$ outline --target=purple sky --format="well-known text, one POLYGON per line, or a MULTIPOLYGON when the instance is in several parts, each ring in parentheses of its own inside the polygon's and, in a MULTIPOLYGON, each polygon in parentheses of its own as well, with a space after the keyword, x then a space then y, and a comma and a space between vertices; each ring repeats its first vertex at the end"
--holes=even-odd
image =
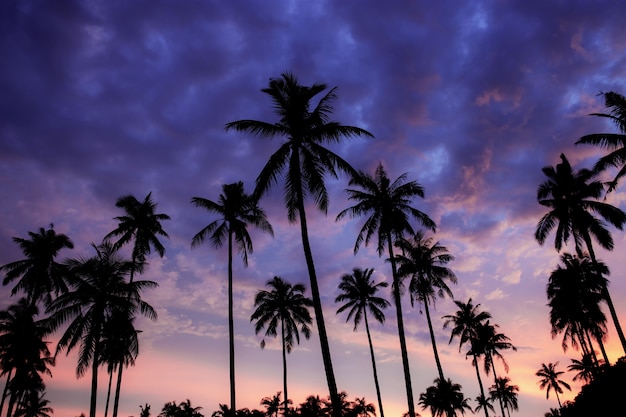
MULTIPOLYGON (((0 4, 0 192, 0 265, 22 258, 11 238, 50 224, 73 239, 76 249, 61 256, 91 255, 89 243, 98 242, 116 226, 116 197, 130 193, 141 199, 151 191, 160 211, 170 215, 165 259, 151 258, 145 277, 161 284, 145 297, 160 313, 157 323, 141 322, 141 353, 136 367, 126 372, 120 416, 139 415, 139 404, 150 403, 155 416, 166 401, 190 399, 208 415, 228 400, 226 280, 226 252, 207 245, 191 251, 191 237, 214 218, 189 203, 194 195, 216 200, 223 184, 243 180, 248 190, 280 139, 266 140, 223 130, 226 123, 243 118, 276 121, 268 96, 260 92, 271 78, 291 70, 304 85, 320 82, 339 87, 334 120, 368 129, 376 139, 352 139, 332 148, 356 168, 372 173, 380 160, 393 179, 405 172, 425 187, 426 198, 414 204, 438 223, 437 238, 457 259, 450 265, 460 280, 453 289, 456 300, 480 302, 520 350, 506 354, 513 383, 520 385, 520 415, 541 415, 557 403, 538 388, 534 374, 543 362, 559 361, 562 371, 577 351, 562 352, 559 341, 550 338, 545 289, 548 275, 558 264, 552 236, 543 248, 532 238, 536 223, 544 211, 535 200, 543 166, 556 164, 563 151, 576 168, 589 167, 602 151, 573 143, 583 134, 614 130, 614 126, 587 114, 604 110, 600 91, 626 92, 626 46, 625 5, 612 1, 487 1, 483 2, 355 1, 59 1, 9 0, 0 4)), ((274 275, 309 285, 297 226, 288 225, 279 187, 261 201, 275 229, 275 239, 254 233, 255 251, 246 270, 238 259, 235 266, 238 407, 260 408, 259 400, 282 390, 279 343, 271 343, 262 351, 249 321, 254 295, 274 275)), ((352 249, 361 220, 334 221, 336 214, 349 205, 343 192, 348 180, 329 181, 330 205, 327 218, 310 209, 311 237, 339 389, 375 402, 366 336, 335 315, 338 278, 355 267, 376 268, 376 279, 390 281, 390 267, 368 247, 353 256, 352 249)), ((385 326, 372 326, 386 411, 390 417, 407 411, 394 311, 388 310, 385 326)), ((309 394, 327 395, 317 333, 289 355, 290 396, 297 405, 309 394)), ((74 357, 60 357, 46 391, 57 416, 74 416, 88 410, 89 378, 74 379, 74 357)), ((424 316, 406 302, 405 317, 415 398, 437 377, 424 316)), ((451 300, 440 300, 433 312, 444 370, 471 399, 479 393, 473 369, 441 326, 441 316, 455 312, 451 300)), ((616 231, 614 253, 597 252, 613 271, 624 270, 624 234, 616 231)), ((626 322, 626 279, 614 272, 611 287, 618 313, 626 322)), ((626 195, 618 190, 608 201, 626 210, 626 195)), ((612 361, 620 354, 612 327, 608 345, 612 361)), ((2 307, 12 303, 3 287, 2 307)))

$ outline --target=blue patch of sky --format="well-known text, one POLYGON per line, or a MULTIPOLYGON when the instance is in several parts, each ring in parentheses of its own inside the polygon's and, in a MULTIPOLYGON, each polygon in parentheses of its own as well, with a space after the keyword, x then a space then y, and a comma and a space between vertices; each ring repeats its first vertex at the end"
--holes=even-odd
POLYGON ((420 172, 421 181, 426 182, 435 182, 439 177, 444 169, 449 163, 449 154, 444 146, 440 145, 424 153, 424 154, 416 164, 421 167, 420 172))

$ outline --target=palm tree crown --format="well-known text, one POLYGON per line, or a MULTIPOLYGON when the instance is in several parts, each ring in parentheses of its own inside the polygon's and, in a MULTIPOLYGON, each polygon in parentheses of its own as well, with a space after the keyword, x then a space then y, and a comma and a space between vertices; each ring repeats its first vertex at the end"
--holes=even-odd
POLYGON ((555 392, 560 409, 562 407, 559 395, 563 393, 563 388, 571 390, 570 385, 559 378, 565 372, 556 370, 558 363, 558 362, 548 364, 542 363, 542 367, 535 374, 542 379, 538 382, 541 389, 546 389, 546 399, 548 399, 551 389, 555 392))

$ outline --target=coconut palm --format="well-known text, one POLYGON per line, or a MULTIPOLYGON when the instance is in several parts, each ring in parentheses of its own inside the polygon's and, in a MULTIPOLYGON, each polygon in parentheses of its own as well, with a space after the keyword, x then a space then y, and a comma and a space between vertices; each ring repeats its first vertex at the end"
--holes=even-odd
POLYGON ((76 346, 80 346, 76 372, 78 377, 83 376, 91 364, 92 375, 90 409, 90 417, 95 417, 98 369, 100 365, 103 333, 103 328, 107 317, 113 315, 116 310, 128 311, 132 314, 138 312, 152 319, 156 319, 156 311, 140 297, 142 290, 149 288, 154 288, 158 285, 153 281, 136 280, 130 283, 124 280, 134 267, 132 262, 121 258, 110 243, 105 242, 99 246, 92 245, 96 251, 96 255, 90 258, 76 258, 67 260, 66 264, 71 272, 71 289, 54 300, 46 310, 52 315, 48 318, 51 331, 57 330, 60 326, 69 321, 69 325, 58 342, 56 352, 65 350, 69 353, 76 346))
MULTIPOLYGON (((302 283, 293 285, 276 275, 272 280, 269 280, 266 284, 271 290, 260 290, 255 297, 255 310, 251 316, 251 321, 255 321, 255 334, 265 329, 265 336, 274 337, 278 336, 278 326, 280 330, 282 349, 284 401, 284 415, 288 416, 288 406, 289 400, 287 388, 287 369, 286 354, 291 352, 294 342, 300 344, 300 330, 307 340, 311 334, 310 325, 312 321, 308 307, 312 306, 312 301, 304 295, 305 287, 302 283)), ((261 343, 261 347, 265 347, 265 337, 261 343)))
POLYGON ((450 379, 442 380, 438 378, 434 380, 434 385, 427 388, 425 392, 420 394, 419 403, 423 409, 429 408, 433 417, 442 417, 444 416, 453 417, 459 414, 464 415, 466 410, 471 410, 467 400, 464 396, 461 390, 461 384, 453 383, 450 379))
POLYGON ((274 395, 270 397, 265 397, 261 400, 260 404, 266 408, 265 415, 267 417, 278 417, 278 413, 280 409, 281 401, 281 392, 279 391, 274 395))
POLYGON ((334 404, 334 417, 340 417, 339 400, 322 309, 316 272, 308 234, 308 228, 305 209, 305 196, 311 196, 317 208, 326 213, 328 205, 328 194, 324 181, 326 173, 336 178, 339 171, 354 174, 354 169, 344 160, 323 145, 337 143, 343 138, 372 135, 365 130, 357 127, 343 125, 331 119, 333 103, 337 97, 336 88, 332 88, 320 98, 312 110, 312 101, 328 87, 324 84, 301 85, 293 74, 285 73, 280 78, 270 79, 269 86, 261 91, 270 96, 274 104, 276 113, 280 118, 278 122, 272 123, 254 120, 240 120, 226 124, 226 129, 240 131, 267 138, 282 137, 286 139, 269 159, 257 178, 255 194, 261 197, 283 176, 285 183, 285 202, 289 221, 293 223, 299 221, 301 230, 303 249, 309 275, 316 322, 318 330, 326 378, 330 394, 334 404))
POLYGON ((563 265, 559 265, 550 275, 547 287, 548 305, 550 309, 550 320, 552 337, 564 332, 562 346, 565 352, 570 342, 575 347, 581 346, 584 355, 595 356, 591 340, 590 333, 595 338, 605 355, 605 361, 608 361, 602 341, 606 334, 606 318, 599 305, 602 298, 602 290, 606 284, 606 279, 602 276, 608 273, 608 268, 601 262, 592 263, 588 256, 579 257, 565 253, 560 257, 563 265))
POLYGON ((494 385, 491 386, 489 393, 492 400, 497 399, 503 403, 505 408, 508 413, 509 417, 511 410, 517 411, 519 409, 517 397, 518 399, 519 386, 510 384, 511 380, 507 377, 496 378, 494 385))
POLYGON ((617 187, 618 183, 626 174, 626 97, 615 92, 606 92, 599 94, 604 96, 605 102, 605 106, 611 111, 608 113, 592 113, 591 115, 607 118, 615 123, 620 133, 602 133, 585 135, 578 140, 575 144, 589 144, 598 146, 609 151, 609 153, 601 157, 594 166, 594 171, 599 172, 612 168, 617 168, 618 172, 615 177, 609 184, 608 192, 612 191, 617 187))
POLYGON ((45 392, 30 391, 23 400, 19 408, 14 415, 14 417, 51 417, 53 410, 50 406, 50 401, 45 398, 45 392))
POLYGON ((571 359, 571 363, 567 369, 572 372, 576 372, 573 378, 573 381, 582 381, 588 384, 594 379, 598 371, 598 365, 594 359, 591 354, 584 354, 580 360, 576 359, 571 359))
POLYGON ((192 407, 189 399, 178 404, 177 405, 175 401, 166 403, 162 409, 161 414, 160 412, 159 417, 205 417, 200 413, 201 407, 192 407))
POLYGON ((49 229, 39 228, 38 232, 28 232, 29 239, 14 237, 13 241, 19 246, 26 258, 1 266, 0 271, 5 273, 2 285, 7 285, 15 280, 19 280, 12 290, 10 295, 14 295, 19 291, 23 291, 31 305, 41 301, 47 306, 51 301, 53 295, 58 295, 67 289, 62 265, 56 262, 56 257, 62 249, 70 249, 74 247, 73 242, 64 234, 55 232, 54 227, 51 223, 49 229))
MULTIPOLYGON (((593 263, 597 262, 592 242, 592 236, 605 250, 612 250, 615 245, 609 231, 606 227, 606 222, 621 230, 626 220, 626 214, 620 209, 602 201, 596 201, 603 195, 604 187, 601 181, 594 179, 596 174, 592 171, 585 169, 574 171, 565 155, 561 154, 561 162, 554 167, 548 166, 541 169, 548 178, 538 187, 537 196, 538 202, 542 205, 551 209, 538 222, 534 238, 542 245, 551 231, 556 227, 555 240, 555 247, 558 252, 571 236, 574 240, 576 252, 579 257, 583 256, 582 244, 584 243, 593 263), (594 214, 600 215, 599 219, 594 214)), ((603 289, 603 296, 608 306, 624 351, 626 353, 626 340, 606 284, 603 289)))
POLYGON ((301 417, 323 417, 327 415, 324 411, 324 403, 318 395, 311 395, 306 398, 305 402, 299 404, 298 409, 298 415, 301 417))
POLYGON ((415 234, 410 222, 411 218, 434 232, 436 225, 426 214, 411 206, 415 198, 424 196, 423 187, 415 181, 407 181, 407 175, 403 174, 392 183, 381 163, 379 164, 373 177, 363 172, 352 178, 349 185, 359 187, 346 189, 350 200, 357 204, 338 213, 337 221, 348 215, 351 217, 368 216, 359 233, 355 243, 354 252, 357 253, 362 243, 367 246, 375 235, 378 241, 377 248, 380 257, 387 249, 392 270, 392 294, 396 308, 396 314, 407 398, 409 417, 415 417, 415 411, 404 328, 400 294, 400 279, 397 273, 396 263, 393 249, 395 241, 402 237, 404 233, 415 234))
POLYGON ((234 329, 233 294, 233 244, 235 243, 246 267, 248 263, 248 254, 253 252, 252 241, 248 231, 249 224, 273 235, 273 231, 264 211, 258 205, 258 200, 245 192, 243 182, 222 185, 222 192, 217 202, 199 197, 193 197, 191 201, 195 206, 203 208, 220 217, 211 222, 192 238, 192 247, 196 247, 209 239, 216 248, 221 247, 227 240, 228 248, 228 310, 229 344, 230 397, 230 409, 236 411, 234 329))
POLYGON ((542 379, 538 382, 541 389, 546 389, 546 399, 548 399, 551 390, 554 390, 560 408, 563 408, 558 394, 563 394, 563 387, 571 391, 570 385, 559 378, 565 372, 555 370, 559 362, 547 363, 549 364, 542 363, 541 368, 534 374, 542 379))
POLYGON ((459 301, 454 301, 458 309, 454 315, 447 315, 443 317, 444 321, 444 329, 451 325, 453 326, 449 342, 450 344, 455 337, 459 337, 459 353, 465 344, 470 344, 470 351, 473 358, 472 363, 475 368, 480 390, 480 394, 477 398, 480 406, 475 409, 483 408, 485 413, 485 417, 489 417, 488 413, 488 409, 494 409, 489 402, 485 403, 486 399, 478 364, 478 353, 475 347, 478 337, 478 330, 481 325, 491 318, 491 314, 483 311, 479 311, 480 304, 473 305, 471 297, 466 303, 459 301))
POLYGON ((367 403, 364 397, 359 398, 357 397, 352 403, 352 407, 350 415, 357 417, 373 417, 376 415, 375 410, 375 406, 371 403, 367 403))
MULTIPOLYGON (((483 356, 485 373, 488 375, 493 371, 494 379, 494 384, 498 378, 494 362, 494 357, 500 359, 504 366, 506 373, 509 369, 508 364, 500 351, 507 350, 517 350, 508 337, 502 333, 498 333, 498 324, 491 324, 488 320, 478 325, 476 331, 476 337, 475 341, 467 355, 472 355, 483 356)), ((502 415, 505 415, 504 405, 503 401, 499 399, 502 415)))
POLYGON ((43 338, 51 332, 45 320, 34 320, 38 313, 38 308, 25 298, 21 298, 17 303, 9 306, 6 310, 0 311, 0 375, 7 375, 5 386, 0 404, 0 416, 4 407, 5 400, 8 395, 9 401, 7 415, 12 415, 14 408, 17 404, 17 413, 26 399, 31 399, 31 393, 39 394, 45 388, 41 374, 52 375, 48 367, 53 365, 54 361, 49 352, 48 343, 43 338))
POLYGON ((385 320, 383 309, 387 308, 390 304, 387 300, 376 295, 379 289, 389 286, 386 282, 375 283, 372 278, 373 269, 366 269, 354 268, 352 274, 344 274, 341 278, 339 288, 342 292, 336 297, 335 302, 346 302, 337 310, 337 314, 348 310, 346 321, 354 319, 354 326, 353 330, 356 331, 361 320, 363 319, 367 335, 372 363, 373 374, 379 407, 381 417, 384 417, 382 402, 374 352, 370 331, 367 312, 371 313, 375 320, 382 324, 385 320))
POLYGON ((440 380, 445 380, 441 362, 438 354, 429 306, 429 302, 435 303, 436 297, 442 298, 446 295, 452 298, 452 292, 446 282, 457 283, 457 277, 446 265, 455 258, 448 252, 447 248, 434 241, 432 237, 426 238, 422 231, 418 231, 411 239, 401 238, 396 241, 395 246, 401 250, 401 254, 396 256, 396 261, 398 265, 398 275, 403 278, 410 277, 409 291, 412 306, 416 300, 422 303, 425 311, 434 355, 440 380))
POLYGON ((474 413, 477 413, 480 409, 484 410, 486 415, 488 415, 488 410, 495 412, 495 410, 489 397, 486 397, 482 394, 474 398, 477 403, 476 407, 473 410, 474 413))

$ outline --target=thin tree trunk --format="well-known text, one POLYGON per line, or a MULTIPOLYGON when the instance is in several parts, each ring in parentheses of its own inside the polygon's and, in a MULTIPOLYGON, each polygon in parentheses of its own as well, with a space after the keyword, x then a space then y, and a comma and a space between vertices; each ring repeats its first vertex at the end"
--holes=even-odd
MULTIPOLYGON (((602 287, 602 295, 607 304, 619 338, 623 349, 626 354, 626 338, 622 329, 614 306, 608 290, 607 286, 603 284, 602 287)), ((592 246, 591 239, 588 233, 586 233, 585 238, 586 244, 592 261, 595 266, 597 266, 597 262, 594 251, 592 246)))
POLYGON ((367 312, 364 308, 364 318, 365 324, 369 345, 372 363, 373 373, 378 402, 379 405, 380 417, 384 417, 383 407, 378 378, 374 352, 373 345, 370 333, 367 315, 367 312))
POLYGON ((498 395, 498 397, 503 417, 505 415, 504 407, 502 399, 502 394, 500 391, 499 386, 497 382, 497 377, 496 370, 494 365, 493 358, 490 354, 489 359, 492 371, 493 371, 494 377, 494 381, 498 395))
POLYGON ((389 253, 389 257, 392 269, 393 284, 392 291, 396 308, 396 313, 402 360, 407 397, 409 417, 416 417, 415 410, 412 387, 409 364, 405 336, 402 311, 400 295, 399 280, 396 264, 393 252, 393 247, 391 235, 387 235, 387 242, 389 253))
POLYGON ((561 406, 560 398, 558 394, 558 392, 555 388, 555 392, 559 406, 559 409, 562 409, 562 404, 561 406))
MULTIPOLYGON (((91 397, 90 398, 90 417, 96 417, 97 391, 98 373, 99 361, 98 363, 99 349, 99 340, 100 336, 98 333, 97 335, 95 344, 92 368, 91 397)), ((99 322, 97 325, 99 326, 99 322)))
POLYGON ((121 389, 122 375, 124 367, 123 358, 121 363, 120 361, 118 372, 114 402, 113 412, 112 417, 117 417, 118 413, 119 400, 120 396, 121 389))
POLYGON ((338 394, 327 335, 322 311, 321 300, 311 248, 309 242, 307 225, 301 185, 301 181, 297 180, 295 185, 298 187, 298 203, 297 203, 302 236, 303 248, 310 280, 311 290, 316 323, 318 329, 322 355, 328 387, 332 405, 333 412, 332 413, 333 417, 342 417, 341 402, 338 394))
POLYGON ((236 413, 235 380, 235 361, 234 338, 234 324, 233 301, 233 279, 232 256, 232 231, 229 224, 228 260, 228 316, 229 338, 229 357, 230 379, 230 407, 233 414, 236 413))
POLYGON ((445 378, 440 360, 437 349, 435 337, 430 315, 427 298, 424 298, 423 300, 426 314, 433 351, 437 367, 439 376, 442 382, 445 382, 445 378))
POLYGON ((283 372, 283 379, 284 401, 284 417, 288 417, 288 403, 287 380, 287 359, 285 341, 284 320, 281 316, 281 328, 282 350, 283 372))
POLYGON ((111 369, 109 373, 109 378, 107 391, 107 395, 105 405, 105 410, 104 417, 108 417, 108 410, 109 406, 111 389, 112 383, 113 373, 113 369, 111 369))
POLYGON ((4 389, 3 388, 2 398, 0 401, 0 415, 1 417, 2 413, 6 397, 7 397, 8 389, 11 379, 13 371, 13 368, 11 368, 8 373, 7 378, 4 389))
MULTIPOLYGON (((476 354, 474 352, 473 354, 473 364, 475 368, 477 377, 482 398, 486 399, 482 382, 479 370, 478 362, 478 358, 476 354)), ((487 407, 484 407, 485 417, 489 417, 487 407)), ((472 346, 472 350, 473 352, 473 348, 472 346)))

